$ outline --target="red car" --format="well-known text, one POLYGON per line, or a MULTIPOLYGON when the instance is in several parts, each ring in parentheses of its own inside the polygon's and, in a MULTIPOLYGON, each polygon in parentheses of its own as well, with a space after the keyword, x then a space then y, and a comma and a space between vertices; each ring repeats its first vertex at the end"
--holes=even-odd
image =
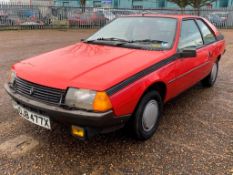
POLYGON ((54 121, 61 122, 70 125, 72 134, 84 139, 99 133, 105 133, 121 128, 126 125, 131 126, 136 138, 143 140, 150 138, 157 129, 163 108, 163 104, 200 81, 206 87, 213 86, 217 77, 219 66, 219 62, 225 50, 225 43, 224 38, 214 26, 204 18, 192 16, 160 15, 145 15, 121 17, 116 19, 87 39, 82 42, 19 62, 13 66, 9 82, 5 85, 5 89, 14 101, 14 106, 22 117, 40 126, 50 129, 54 121))
POLYGON ((71 17, 68 19, 70 27, 71 26, 79 26, 77 27, 86 26, 102 26, 106 24, 107 20, 104 15, 103 12, 85 12, 85 13, 77 15, 75 15, 71 17))

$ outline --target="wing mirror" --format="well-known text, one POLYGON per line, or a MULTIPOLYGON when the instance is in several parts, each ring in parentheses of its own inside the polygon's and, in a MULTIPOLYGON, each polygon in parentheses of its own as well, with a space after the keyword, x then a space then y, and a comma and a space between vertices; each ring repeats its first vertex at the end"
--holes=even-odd
POLYGON ((196 57, 197 53, 196 54, 196 49, 192 48, 185 48, 187 49, 180 50, 179 54, 180 56, 180 58, 189 58, 196 57))

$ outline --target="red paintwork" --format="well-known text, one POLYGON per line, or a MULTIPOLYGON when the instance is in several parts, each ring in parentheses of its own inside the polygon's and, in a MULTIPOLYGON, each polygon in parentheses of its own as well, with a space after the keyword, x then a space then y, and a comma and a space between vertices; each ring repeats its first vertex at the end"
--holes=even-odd
MULTIPOLYGON (((155 63, 167 58, 176 53, 180 34, 180 26, 183 18, 200 18, 200 17, 177 15, 144 15, 147 16, 164 16, 178 19, 178 23, 174 46, 171 50, 165 51, 151 51, 139 50, 117 47, 105 46, 90 44, 80 43, 57 50, 29 59, 20 62, 14 65, 13 68, 19 77, 32 82, 46 86, 62 89, 67 89, 68 87, 85 88, 99 91, 103 91, 111 87, 155 63)), ((197 50, 197 58, 187 59, 179 59, 144 77, 123 89, 110 97, 114 111, 117 116, 132 114, 138 102, 147 88, 155 82, 163 82, 166 86, 166 95, 164 100, 165 102, 176 96, 202 79, 209 73, 213 64, 218 57, 222 55, 225 49, 225 41, 221 40, 197 50), (209 57, 209 51, 213 54, 209 57), (190 70, 194 70, 187 74, 190 70)), ((204 19, 206 22, 212 29, 217 37, 219 34, 218 30, 206 20, 204 19)))
POLYGON ((76 16, 69 18, 71 19, 68 19, 70 25, 98 25, 103 24, 101 25, 105 24, 107 19, 103 16, 105 15, 98 14, 97 12, 91 12, 93 13, 88 12, 83 14, 77 15, 76 16))

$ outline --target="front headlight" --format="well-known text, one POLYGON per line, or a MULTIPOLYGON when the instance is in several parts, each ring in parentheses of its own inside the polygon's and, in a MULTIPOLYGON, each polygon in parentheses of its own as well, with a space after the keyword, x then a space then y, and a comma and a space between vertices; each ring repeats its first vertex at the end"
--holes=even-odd
POLYGON ((9 75, 9 83, 12 84, 13 84, 16 78, 16 73, 13 71, 11 71, 9 75))
POLYGON ((65 103, 67 106, 81 109, 97 111, 102 112, 106 111, 112 108, 112 106, 110 100, 108 96, 105 92, 97 92, 92 90, 82 89, 69 88, 67 94, 66 93, 65 103))

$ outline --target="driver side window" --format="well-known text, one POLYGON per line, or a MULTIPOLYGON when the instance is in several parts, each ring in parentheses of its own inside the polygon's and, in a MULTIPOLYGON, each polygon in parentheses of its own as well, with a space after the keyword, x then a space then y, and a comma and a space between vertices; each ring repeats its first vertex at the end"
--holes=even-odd
POLYGON ((179 43, 178 49, 183 50, 181 49, 190 48, 198 48, 202 46, 203 45, 203 41, 201 35, 201 34, 194 20, 184 20, 183 22, 182 20, 181 33, 179 43))

